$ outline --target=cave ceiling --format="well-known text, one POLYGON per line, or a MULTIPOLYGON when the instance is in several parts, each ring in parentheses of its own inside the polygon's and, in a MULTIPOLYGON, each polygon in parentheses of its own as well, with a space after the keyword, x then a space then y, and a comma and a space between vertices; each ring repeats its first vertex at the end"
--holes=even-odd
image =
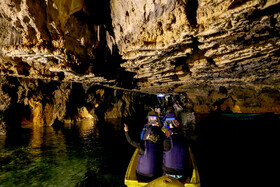
POLYGON ((12 76, 30 79, 47 79, 59 81, 82 83, 89 86, 97 84, 110 87, 150 93, 185 92, 191 89, 203 88, 209 86, 231 86, 270 87, 280 90, 280 67, 279 63, 280 55, 280 42, 279 38, 280 24, 280 0, 134 0, 107 0, 101 1, 79 0, 0 0, 0 76, 12 76))

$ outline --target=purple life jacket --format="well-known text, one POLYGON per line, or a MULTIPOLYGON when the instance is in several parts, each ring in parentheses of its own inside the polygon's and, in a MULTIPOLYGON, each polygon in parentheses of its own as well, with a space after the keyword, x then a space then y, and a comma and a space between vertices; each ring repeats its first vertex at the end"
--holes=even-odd
POLYGON ((157 165, 157 160, 161 154, 160 148, 158 144, 153 143, 149 141, 145 141, 145 150, 143 155, 141 155, 139 154, 137 167, 136 169, 137 173, 138 173, 145 176, 152 177, 155 175, 158 168, 156 168, 161 166, 158 163, 157 165))
POLYGON ((149 135, 152 131, 152 127, 150 126, 148 127, 146 127, 146 131, 144 132, 142 140, 147 140, 148 133, 149 135))
POLYGON ((163 163, 166 168, 174 169, 179 170, 184 170, 185 156, 187 152, 187 146, 183 144, 183 143, 177 135, 172 135, 169 137, 171 145, 171 149, 168 151, 164 151, 163 154, 163 163))

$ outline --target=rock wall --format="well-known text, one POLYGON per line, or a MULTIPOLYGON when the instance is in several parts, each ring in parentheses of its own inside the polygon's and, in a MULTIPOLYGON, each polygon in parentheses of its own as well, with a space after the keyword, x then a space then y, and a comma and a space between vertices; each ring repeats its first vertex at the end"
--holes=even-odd
POLYGON ((269 86, 279 90, 279 34, 280 4, 279 0, 248 0, 244 1, 234 0, 217 1, 209 0, 110 0, 100 1, 78 0, 50 0, 46 1, 10 0, 2 0, 0 4, 0 25, 1 33, 0 72, 5 75, 31 78, 70 81, 85 83, 99 83, 103 85, 129 89, 149 93, 168 92, 169 88, 176 92, 186 92, 194 85, 204 84, 223 86, 232 86, 237 85, 263 87, 269 86))
POLYGON ((225 86, 237 85, 252 86, 270 86, 279 90, 279 51, 280 47, 279 38, 279 21, 280 17, 279 10, 279 1, 275 0, 264 1, 258 0, 236 1, 228 0, 224 1, 202 0, 145 0, 141 1, 111 0, 111 6, 112 24, 114 29, 116 42, 123 58, 128 60, 121 65, 128 71, 134 72, 139 80, 138 85, 142 91, 167 92, 169 88, 173 88, 174 92, 187 91, 194 85, 207 84, 225 86))
POLYGON ((272 112, 279 113, 280 69, 279 61, 280 0, 248 0, 244 1, 234 0, 132 0, 109 0, 101 1, 79 0, 1 0, 0 5, 0 76, 2 89, 0 101, 0 111, 7 116, 11 115, 16 111, 25 111, 20 114, 39 126, 53 124, 56 120, 69 122, 96 115, 101 119, 116 118, 131 116, 135 113, 141 98, 140 93, 151 94, 161 93, 172 94, 184 94, 186 99, 185 108, 191 112, 206 113, 212 111, 227 109, 234 112, 272 112))
MULTIPOLYGON (((107 120, 113 119, 132 120, 130 121, 140 120, 145 123, 145 116, 148 108, 157 105, 158 101, 155 95, 148 95, 137 92, 126 91, 113 89, 100 86, 76 83, 67 83, 45 80, 14 78, 16 77, 1 77, 1 86, 0 95, 1 93, 0 128, 1 134, 26 126, 50 126, 57 123, 76 123, 86 119, 95 123, 99 121, 103 122, 107 120)), ((232 113, 256 113, 271 112, 276 114, 280 114, 280 94, 278 90, 267 87, 256 91, 255 87, 247 88, 238 86, 229 88, 223 87, 211 87, 207 86, 207 88, 196 88, 191 91, 174 95, 175 99, 182 107, 182 111, 177 112, 178 117, 184 125, 187 131, 194 132, 196 121, 196 114, 203 113, 207 114, 225 112, 232 113)))
POLYGON ((5 107, 1 109, 8 126, 11 125, 15 122, 15 124, 24 124, 33 123, 35 126, 52 125, 56 119, 60 120, 64 119, 65 115, 66 107, 66 102, 68 99, 70 91, 69 84, 61 83, 57 82, 40 80, 20 79, 13 77, 2 77, 1 93, 4 94, 9 102, 4 101, 5 107))
POLYGON ((137 112, 141 112, 143 109, 143 105, 145 105, 141 102, 140 93, 113 89, 104 88, 97 86, 93 86, 87 90, 87 96, 86 94, 88 104, 95 107, 95 110, 99 117, 106 120, 106 119, 110 119, 114 118, 116 119, 129 118, 136 115, 137 112))
POLYGON ((115 86, 120 84, 123 75, 131 77, 132 73, 127 73, 120 68, 121 57, 119 56, 115 46, 110 24, 110 8, 108 0, 103 2, 83 0, 64 0, 30 1, 28 0, 16 1, 5 0, 0 2, 0 28, 2 32, 0 36, 4 40, 0 42, 0 74, 27 78, 56 80, 68 82, 93 83, 101 83, 105 85, 115 86))
POLYGON ((128 118, 135 115, 136 111, 139 106, 139 93, 116 90, 94 85, 92 86, 85 85, 78 83, 67 83, 54 81, 33 79, 26 79, 11 77, 1 77, 1 87, 0 92, 1 96, 0 111, 0 116, 1 132, 3 132, 26 126, 50 126, 58 122, 63 123, 75 123, 85 119, 91 120, 95 122, 99 120, 103 121, 112 118, 128 118))
POLYGON ((197 88, 185 94, 186 99, 184 100, 185 106, 183 107, 192 109, 191 111, 198 113, 208 113, 216 111, 217 112, 221 112, 246 113, 260 113, 271 112, 276 114, 280 114, 280 95, 279 90, 267 87, 261 89, 257 89, 254 87, 242 87, 238 86, 227 88, 222 86, 220 87, 207 87, 207 90, 202 88, 197 88))

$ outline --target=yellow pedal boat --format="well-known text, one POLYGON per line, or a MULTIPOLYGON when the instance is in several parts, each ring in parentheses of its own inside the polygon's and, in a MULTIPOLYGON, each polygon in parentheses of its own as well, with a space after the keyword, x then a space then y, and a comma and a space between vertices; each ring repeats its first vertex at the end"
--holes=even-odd
POLYGON ((136 168, 138 160, 139 151, 137 148, 135 151, 128 166, 125 177, 125 185, 127 185, 127 187, 139 187, 148 186, 146 187, 153 186, 158 186, 162 187, 166 186, 170 187, 175 186, 196 187, 200 187, 200 180, 199 175, 193 154, 190 147, 189 148, 189 153, 191 160, 193 170, 192 172, 192 176, 188 177, 184 183, 179 182, 178 180, 172 177, 168 176, 163 176, 156 179, 150 182, 146 182, 138 181, 136 175, 136 168))

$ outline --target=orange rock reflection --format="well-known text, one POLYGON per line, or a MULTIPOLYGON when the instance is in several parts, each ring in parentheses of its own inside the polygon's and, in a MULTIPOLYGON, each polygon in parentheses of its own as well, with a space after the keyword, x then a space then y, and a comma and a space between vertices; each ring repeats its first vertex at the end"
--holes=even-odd
POLYGON ((30 141, 30 145, 34 152, 36 149, 39 150, 43 147, 47 147, 49 148, 54 147, 58 148, 62 150, 66 150, 65 139, 63 134, 61 130, 57 131, 55 131, 53 127, 47 126, 43 127, 39 127, 35 125, 32 128, 32 135, 30 141))
POLYGON ((96 128, 96 124, 95 120, 89 119, 85 119, 80 121, 76 124, 76 126, 78 129, 79 133, 81 137, 86 138, 92 133, 96 133, 96 136, 99 136, 99 134, 96 128))

